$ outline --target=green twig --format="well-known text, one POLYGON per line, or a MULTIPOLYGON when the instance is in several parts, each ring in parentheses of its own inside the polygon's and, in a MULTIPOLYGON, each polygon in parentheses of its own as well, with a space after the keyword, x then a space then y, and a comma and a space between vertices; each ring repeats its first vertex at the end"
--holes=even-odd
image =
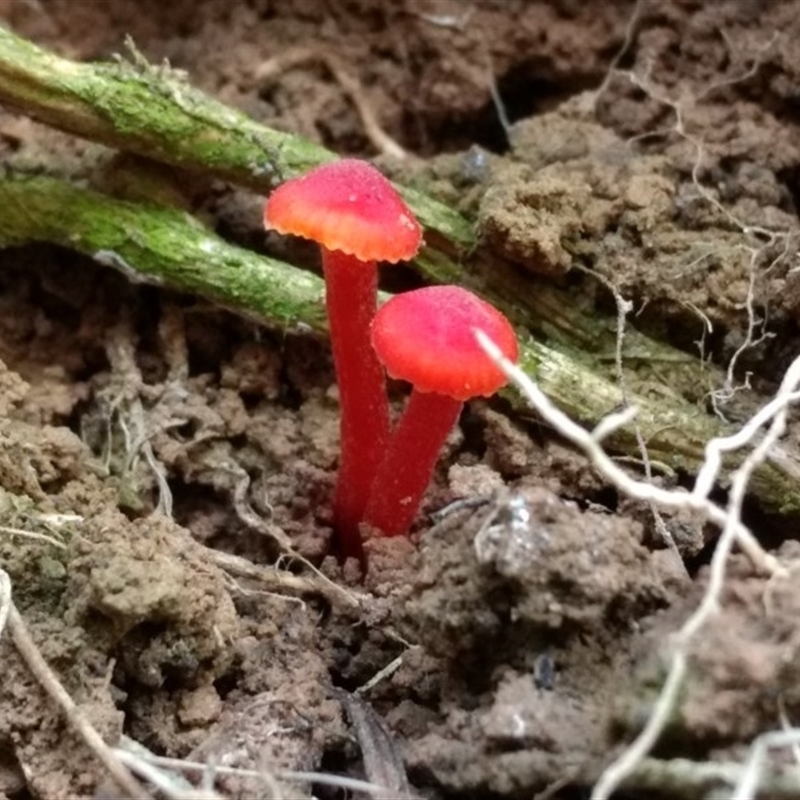
MULTIPOLYGON (((150 66, 134 52, 134 62, 82 64, 58 57, 0 27, 0 102, 53 127, 119 149, 228 180, 266 194, 279 182, 335 158, 335 154, 302 138, 266 127, 192 87, 181 73, 168 68, 150 66)), ((470 224, 454 211, 419 192, 403 188, 403 194, 426 229, 437 233, 437 247, 452 253, 474 246, 474 236, 470 224)))
POLYGON ((325 332, 324 286, 318 277, 285 264, 230 245, 183 212, 159 206, 147 206, 116 200, 95 192, 79 189, 67 182, 47 177, 7 177, 0 180, 0 205, 6 210, 0 217, 0 244, 15 245, 39 241, 60 245, 85 254, 124 273, 135 281, 144 281, 196 294, 236 311, 257 317, 276 327, 292 330, 325 332))

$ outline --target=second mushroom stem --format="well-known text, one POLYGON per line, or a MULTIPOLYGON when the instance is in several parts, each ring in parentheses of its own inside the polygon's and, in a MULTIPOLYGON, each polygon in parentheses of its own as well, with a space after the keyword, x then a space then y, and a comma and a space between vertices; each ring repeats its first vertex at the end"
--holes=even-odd
POLYGON ((359 524, 363 519, 371 486, 385 453, 389 437, 389 414, 384 372, 370 343, 369 327, 376 310, 377 284, 377 266, 369 265, 341 252, 323 249, 323 268, 326 280, 326 299, 334 361, 338 378, 341 410, 341 450, 339 470, 334 500, 334 526, 340 557, 355 557, 364 560, 359 524))
POLYGON ((436 393, 425 393, 413 390, 406 407, 394 430, 384 459, 375 477, 365 517, 366 522, 388 536, 395 536, 407 533, 418 511, 423 496, 430 481, 444 441, 455 425, 463 406, 461 401, 436 393))

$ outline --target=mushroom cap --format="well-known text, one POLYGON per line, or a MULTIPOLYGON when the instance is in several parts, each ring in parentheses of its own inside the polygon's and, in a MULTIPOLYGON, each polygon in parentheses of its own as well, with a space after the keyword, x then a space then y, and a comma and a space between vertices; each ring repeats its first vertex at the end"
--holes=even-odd
POLYGON ((341 159, 321 166, 278 187, 267 200, 264 211, 265 226, 284 234, 291 234, 316 241, 329 250, 341 251, 363 261, 382 261, 395 262, 409 259, 416 255, 422 241, 421 228, 411 211, 387 179, 372 164, 356 159, 341 159))
POLYGON ((408 381, 419 391, 440 393, 464 401, 475 396, 489 396, 508 382, 506 376, 478 344, 473 331, 480 329, 497 345, 505 356, 515 362, 518 358, 518 344, 514 330, 505 316, 492 306, 468 291, 457 286, 433 286, 399 294, 387 301, 376 313, 371 332, 373 347, 390 376, 408 381))

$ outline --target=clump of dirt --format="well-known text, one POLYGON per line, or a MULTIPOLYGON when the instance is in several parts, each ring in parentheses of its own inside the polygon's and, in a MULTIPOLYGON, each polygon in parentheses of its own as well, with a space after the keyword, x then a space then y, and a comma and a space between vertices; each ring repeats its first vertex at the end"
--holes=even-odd
MULTIPOLYGON (((156 753, 264 773, 217 776, 215 787, 227 797, 253 797, 279 769, 340 771, 436 798, 561 796, 584 790, 647 719, 664 678, 671 640, 707 588, 708 545, 716 534, 685 509, 655 518, 650 509, 618 496, 581 457, 531 417, 512 415, 502 402, 471 402, 450 438, 412 538, 368 540, 369 573, 330 558, 330 502, 338 454, 337 396, 326 343, 265 329, 192 298, 135 285, 61 249, 32 246, 0 252, 0 563, 11 579, 14 601, 45 659, 90 721, 114 745, 129 737, 156 753)), ((273 3, 268 0, 81 4, 6 0, 0 18, 22 34, 74 58, 98 58, 123 50, 126 33, 151 61, 167 58, 204 89, 275 127, 296 131, 341 153, 382 154, 386 167, 474 219, 482 247, 545 303, 557 291, 570 300, 555 328, 614 370, 618 297, 626 299, 629 337, 641 330, 724 372, 736 354, 729 386, 663 385, 658 361, 624 350, 624 360, 642 359, 641 382, 733 419, 762 402, 796 353, 800 279, 796 270, 798 138, 792 108, 799 3, 683 2, 594 5, 570 2, 273 3), (366 101, 382 131, 416 156, 399 164, 366 123, 358 101, 366 101), (595 317, 602 332, 574 330, 573 308, 595 317)), ((656 756, 737 760, 754 736, 800 714, 797 680, 796 524, 747 508, 755 530, 769 532, 790 577, 765 579, 741 556, 731 561, 718 612, 688 648, 689 674, 656 756)), ((258 197, 122 157, 1 112, 0 153, 18 169, 46 170, 193 211, 238 243, 264 249, 258 197)), ((65 723, 5 634, 0 644, 7 671, 0 699, 0 789, 10 796, 91 797, 108 777, 65 723)), ((795 420, 778 454, 789 464, 799 461, 795 420)), ((655 464, 656 483, 676 488, 688 477, 655 464)), ((325 790, 307 781, 292 790, 322 797, 325 790)))
POLYGON ((491 670, 492 660, 486 657, 487 644, 500 659, 514 658, 512 653, 502 653, 503 642, 509 647, 555 630, 566 636, 595 631, 600 625, 610 632, 666 604, 671 597, 652 555, 641 543, 641 529, 622 518, 598 511, 583 511, 543 488, 519 491, 486 516, 479 529, 454 516, 428 531, 422 543, 420 571, 407 608, 420 629, 417 636, 429 650, 453 658, 474 652, 483 669, 491 670))
POLYGON ((611 706, 626 658, 618 643, 628 638, 639 620, 670 603, 686 582, 640 543, 641 529, 628 520, 599 511, 584 511, 542 488, 521 491, 480 515, 456 512, 426 532, 421 542, 417 577, 404 602, 404 636, 419 642, 427 653, 440 656, 447 672, 441 691, 440 719, 410 748, 409 763, 413 773, 452 791, 515 797, 558 780, 602 756, 611 706), (581 729, 581 745, 576 747, 575 728, 581 729), (463 704, 466 695, 473 698, 466 709, 463 704))

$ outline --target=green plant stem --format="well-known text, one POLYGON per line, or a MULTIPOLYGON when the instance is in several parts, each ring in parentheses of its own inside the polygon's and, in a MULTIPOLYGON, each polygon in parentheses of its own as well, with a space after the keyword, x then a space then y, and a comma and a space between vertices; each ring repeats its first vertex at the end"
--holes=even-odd
MULTIPOLYGON (((116 148, 234 182, 265 194, 281 181, 337 157, 334 153, 303 138, 264 126, 191 86, 180 72, 163 67, 151 67, 131 46, 133 62, 80 63, 59 57, 0 27, 0 102, 53 127, 116 148)), ((398 187, 425 228, 436 233, 437 248, 452 253, 475 245, 471 225, 455 211, 412 189, 398 187)))
POLYGON ((326 333, 327 325, 324 303, 324 286, 320 278, 277 261, 231 245, 208 230, 187 214, 170 208, 141 205, 114 199, 92 191, 80 189, 67 182, 47 177, 10 177, 0 178, 0 244, 7 246, 38 242, 47 242, 78 251, 122 272, 135 281, 146 282, 196 294, 232 310, 251 316, 288 331, 326 333))

